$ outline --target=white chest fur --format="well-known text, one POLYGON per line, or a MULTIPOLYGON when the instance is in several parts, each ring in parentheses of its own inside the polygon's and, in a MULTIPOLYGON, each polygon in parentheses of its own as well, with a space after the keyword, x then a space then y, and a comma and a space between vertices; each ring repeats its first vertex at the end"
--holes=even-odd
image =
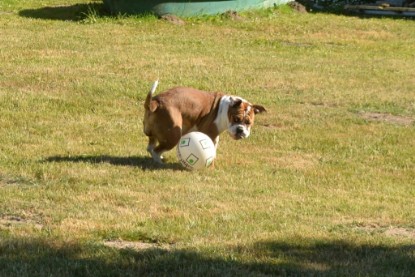
POLYGON ((221 133, 224 131, 228 129, 229 125, 228 113, 229 107, 233 101, 231 96, 223 96, 220 101, 219 106, 218 113, 216 118, 214 122, 218 129, 219 133, 221 133))

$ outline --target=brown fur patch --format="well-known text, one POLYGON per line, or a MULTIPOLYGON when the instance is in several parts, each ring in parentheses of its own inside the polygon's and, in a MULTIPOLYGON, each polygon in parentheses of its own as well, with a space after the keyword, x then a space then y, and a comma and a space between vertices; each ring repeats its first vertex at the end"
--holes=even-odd
POLYGON ((253 125, 255 115, 255 111, 254 110, 250 104, 241 100, 236 100, 235 104, 230 107, 228 111, 228 115, 229 121, 233 124, 243 124, 249 126, 253 125))

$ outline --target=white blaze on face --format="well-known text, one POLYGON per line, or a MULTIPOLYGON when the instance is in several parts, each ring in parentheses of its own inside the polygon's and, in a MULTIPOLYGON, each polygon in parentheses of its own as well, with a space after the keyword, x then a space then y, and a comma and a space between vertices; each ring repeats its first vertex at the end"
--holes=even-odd
POLYGON ((244 117, 248 117, 247 116, 249 117, 249 114, 252 108, 250 105, 248 106, 247 107, 244 112, 244 117))

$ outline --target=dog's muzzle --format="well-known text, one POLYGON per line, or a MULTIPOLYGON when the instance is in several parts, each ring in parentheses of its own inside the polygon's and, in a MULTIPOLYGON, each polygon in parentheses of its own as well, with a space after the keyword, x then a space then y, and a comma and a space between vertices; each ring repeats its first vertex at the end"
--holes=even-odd
POLYGON ((245 126, 241 125, 234 125, 236 126, 232 126, 229 130, 229 132, 232 138, 236 140, 243 139, 248 137, 250 133, 249 129, 245 126))

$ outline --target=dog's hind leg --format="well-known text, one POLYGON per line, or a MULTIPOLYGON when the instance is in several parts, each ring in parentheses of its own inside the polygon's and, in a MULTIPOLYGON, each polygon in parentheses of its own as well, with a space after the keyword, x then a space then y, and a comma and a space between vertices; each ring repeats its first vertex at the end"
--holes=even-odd
POLYGON ((151 152, 149 151, 151 153, 154 160, 159 163, 162 163, 162 153, 163 153, 172 149, 179 143, 181 136, 181 128, 177 127, 173 127, 172 129, 168 130, 169 132, 169 138, 168 140, 158 141, 158 145, 154 148, 153 148, 151 152))
POLYGON ((162 164, 162 161, 163 157, 155 151, 156 146, 157 142, 157 139, 154 137, 150 136, 149 138, 149 142, 147 148, 147 152, 149 152, 155 162, 162 164))

